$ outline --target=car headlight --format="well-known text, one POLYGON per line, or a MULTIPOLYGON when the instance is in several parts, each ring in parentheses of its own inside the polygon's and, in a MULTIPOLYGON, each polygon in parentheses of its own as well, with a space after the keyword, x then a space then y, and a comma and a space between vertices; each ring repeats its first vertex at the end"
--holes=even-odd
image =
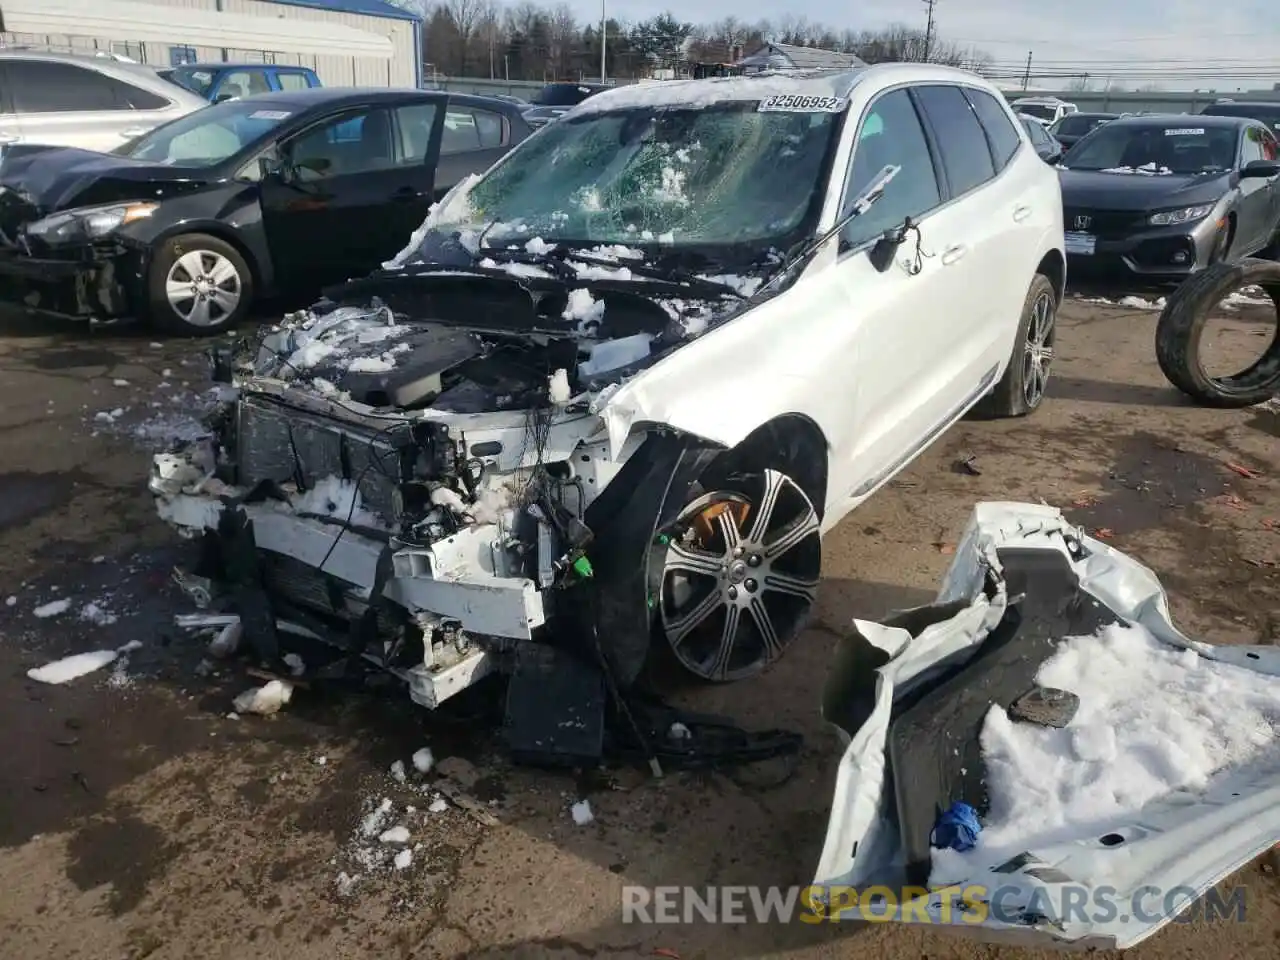
POLYGON ((160 204, 153 202, 133 202, 80 208, 57 213, 30 224, 26 228, 26 234, 52 245, 79 240, 90 240, 103 237, 130 223, 150 217, 160 204))
POLYGON ((1151 225, 1158 226, 1174 225, 1192 222, 1202 219, 1210 214, 1216 204, 1204 204, 1159 212, 1151 215, 1147 220, 1151 225))

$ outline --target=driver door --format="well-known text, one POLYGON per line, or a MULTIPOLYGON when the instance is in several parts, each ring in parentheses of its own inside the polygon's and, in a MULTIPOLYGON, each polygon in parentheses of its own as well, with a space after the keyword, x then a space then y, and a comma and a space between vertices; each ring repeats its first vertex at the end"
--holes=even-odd
POLYGON ((427 157, 435 107, 432 103, 414 102, 393 106, 361 107, 329 115, 279 144, 280 172, 263 181, 262 200, 264 226, 279 281, 284 288, 311 289, 363 276, 394 255, 425 217, 432 196, 432 170, 427 157))
POLYGON ((925 252, 941 247, 947 212, 939 209, 945 195, 916 107, 906 88, 886 92, 871 104, 859 128, 842 201, 842 218, 887 164, 902 167, 878 202, 848 224, 840 236, 836 266, 814 278, 832 283, 831 300, 842 304, 843 321, 836 325, 828 356, 842 360, 844 388, 831 401, 845 408, 845 415, 828 417, 826 422, 839 423, 842 435, 833 437, 832 503, 868 495, 931 431, 942 416, 944 383, 952 379, 946 354, 947 328, 967 321, 959 304, 947 301, 947 275, 953 271, 936 256, 915 258, 917 237, 914 232, 893 253, 892 262, 882 272, 873 262, 873 248, 886 231, 900 228, 908 216, 918 223, 925 252))

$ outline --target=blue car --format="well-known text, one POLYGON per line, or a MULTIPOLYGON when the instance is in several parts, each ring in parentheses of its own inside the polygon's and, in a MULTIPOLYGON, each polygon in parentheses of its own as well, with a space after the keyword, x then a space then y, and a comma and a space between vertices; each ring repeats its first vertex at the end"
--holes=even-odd
POLYGON ((299 66, 268 64, 238 64, 217 62, 184 64, 156 71, 164 78, 195 93, 211 102, 220 102, 264 93, 299 90, 323 86, 313 69, 299 66))

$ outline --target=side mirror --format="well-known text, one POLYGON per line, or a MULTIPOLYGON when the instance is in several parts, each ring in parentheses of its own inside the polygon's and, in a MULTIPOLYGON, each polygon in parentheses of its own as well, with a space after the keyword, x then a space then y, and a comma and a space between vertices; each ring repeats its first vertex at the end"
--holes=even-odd
POLYGON ((1280 175, 1280 161, 1272 160, 1254 160, 1247 164, 1240 173, 1241 179, 1269 179, 1280 175))
POLYGON ((268 156, 258 157, 257 163, 259 175, 261 180, 265 181, 269 179, 283 179, 281 166, 279 162, 276 158, 268 156))
POLYGON ((1061 163, 1063 155, 1061 152, 1056 152, 1046 157, 1046 162, 1051 165, 1058 165, 1061 163))
POLYGON ((229 93, 224 93, 216 96, 213 101, 215 103, 223 103, 237 98, 229 93))

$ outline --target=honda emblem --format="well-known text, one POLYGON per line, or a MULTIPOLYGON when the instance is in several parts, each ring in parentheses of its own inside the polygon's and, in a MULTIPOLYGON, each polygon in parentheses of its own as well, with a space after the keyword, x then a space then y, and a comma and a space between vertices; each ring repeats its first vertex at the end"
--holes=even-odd
POLYGON ((1083 215, 1074 217, 1074 227, 1078 230, 1085 230, 1089 228, 1092 222, 1092 217, 1083 215))

